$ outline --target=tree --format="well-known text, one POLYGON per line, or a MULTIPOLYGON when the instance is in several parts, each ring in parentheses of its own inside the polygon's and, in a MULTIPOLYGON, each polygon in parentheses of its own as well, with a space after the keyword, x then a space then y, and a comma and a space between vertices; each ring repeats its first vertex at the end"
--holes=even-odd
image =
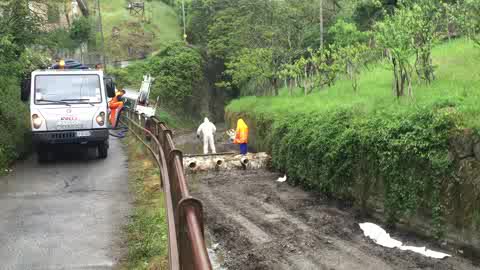
POLYGON ((334 42, 337 47, 346 47, 358 43, 363 43, 367 41, 368 37, 368 32, 363 32, 359 31, 355 24, 349 23, 342 19, 339 19, 329 30, 329 34, 332 38, 334 42))
POLYGON ((375 35, 378 45, 387 52, 390 61, 392 65, 393 73, 394 77, 393 88, 395 95, 399 98, 405 94, 405 87, 408 86, 408 95, 413 97, 412 86, 412 74, 413 68, 410 62, 410 57, 415 54, 415 49, 412 43, 414 36, 412 30, 414 23, 415 17, 412 10, 408 8, 400 8, 396 10, 395 15, 386 15, 384 21, 376 24, 375 29, 376 30, 375 35))
POLYGON ((445 7, 449 16, 449 21, 453 23, 457 31, 461 34, 473 40, 480 45, 477 35, 480 31, 480 0, 458 0, 454 3, 446 4, 445 7))
POLYGON ((369 56, 370 48, 364 44, 358 43, 354 43, 347 46, 341 47, 337 49, 337 60, 344 69, 352 83, 353 92, 357 92, 358 88, 358 76, 360 73, 362 67, 368 62, 369 56))
POLYGON ((89 41, 93 32, 92 29, 92 24, 91 24, 89 19, 85 17, 81 17, 79 18, 74 20, 71 27, 70 32, 71 39, 78 42, 79 43, 84 43, 88 41, 89 41))
POLYGON ((434 45, 439 41, 441 33, 439 27, 442 23, 442 5, 436 0, 421 0, 415 2, 410 8, 414 16, 412 26, 414 46, 416 51, 416 61, 415 66, 418 77, 428 83, 431 83, 435 78, 434 71, 434 67, 432 63, 431 51, 432 51, 434 45))
POLYGON ((241 86, 250 81, 268 81, 274 91, 274 95, 278 95, 278 80, 280 77, 280 66, 275 61, 274 51, 271 49, 262 48, 258 49, 243 49, 231 62, 227 63, 227 69, 225 73, 231 76, 233 85, 241 86))
POLYGON ((169 45, 156 56, 149 60, 148 65, 148 71, 156 78, 152 91, 153 98, 160 97, 166 106, 174 111, 179 112, 188 108, 189 102, 195 90, 203 79, 202 58, 199 52, 192 48, 188 47, 181 43, 175 43, 169 45))
MULTIPOLYGON (((302 71, 298 65, 292 64, 284 64, 280 70, 279 75, 280 79, 284 79, 285 86, 287 87, 289 91, 289 95, 292 96, 293 94, 293 87, 292 82, 293 82, 297 82, 302 73, 302 71)), ((296 87, 296 83, 295 84, 296 87)))

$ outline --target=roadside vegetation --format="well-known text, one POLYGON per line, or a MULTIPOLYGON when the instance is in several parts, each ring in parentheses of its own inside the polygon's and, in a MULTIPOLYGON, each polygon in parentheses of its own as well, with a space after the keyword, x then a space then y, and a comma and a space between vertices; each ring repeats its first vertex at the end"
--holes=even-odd
POLYGON ((113 69, 108 72, 116 78, 117 87, 122 88, 126 87, 135 89, 140 87, 144 75, 149 74, 155 78, 151 91, 150 97, 153 104, 159 98, 159 118, 166 122, 170 126, 175 128, 188 127, 192 120, 189 116, 194 114, 194 112, 199 110, 197 100, 199 94, 198 87, 205 83, 203 71, 203 60, 198 50, 184 45, 183 43, 177 42, 168 45, 157 54, 144 61, 133 64, 125 68, 117 69, 113 69))
MULTIPOLYGON (((109 61, 116 61, 146 57, 153 53, 157 52, 172 42, 180 40, 180 25, 179 25, 176 11, 169 5, 159 0, 145 1, 145 15, 142 16, 128 10, 128 2, 124 0, 110 0, 101 2, 102 17, 105 40, 105 45, 109 61)), ((93 7, 96 1, 90 1, 93 7)))
POLYGON ((0 92, 3 96, 0 100, 0 174, 5 173, 5 169, 17 158, 21 156, 28 148, 28 142, 26 134, 29 123, 27 112, 27 108, 20 100, 20 80, 31 71, 37 68, 45 65, 48 60, 44 52, 32 49, 32 45, 40 45, 45 43, 41 36, 41 25, 42 21, 34 14, 29 12, 25 2, 15 1, 2 1, 0 5, 0 41, 0 92))
MULTIPOLYGON (((273 167, 288 174, 290 182, 321 191, 330 196, 352 201, 363 210, 370 209, 381 201, 387 223, 394 225, 401 221, 408 223, 419 214, 431 223, 433 236, 442 237, 449 225, 461 230, 478 231, 480 224, 478 208, 480 204, 480 192, 466 193, 460 188, 474 180, 459 175, 465 165, 462 155, 454 156, 452 141, 467 134, 479 134, 480 73, 476 69, 480 63, 480 51, 477 34, 480 29, 480 1, 423 1, 351 1, 351 6, 344 2, 327 27, 323 45, 303 44, 296 51, 284 46, 280 48, 266 44, 255 48, 243 43, 233 56, 226 56, 225 79, 218 83, 230 90, 237 89, 243 97, 227 106, 227 118, 233 122, 235 117, 245 116, 255 128, 256 144, 273 153, 273 167), (364 20, 366 14, 374 15, 372 20, 364 20), (298 53, 287 57, 288 53, 298 53)), ((471 167, 471 175, 478 172, 471 167)))
POLYGON ((129 162, 129 176, 131 188, 135 195, 134 208, 130 223, 126 228, 127 236, 128 254, 121 269, 142 270, 157 270, 168 269, 167 265, 168 261, 168 250, 167 227, 163 193, 160 186, 160 173, 154 162, 149 157, 149 153, 133 136, 126 139, 127 143, 129 162))

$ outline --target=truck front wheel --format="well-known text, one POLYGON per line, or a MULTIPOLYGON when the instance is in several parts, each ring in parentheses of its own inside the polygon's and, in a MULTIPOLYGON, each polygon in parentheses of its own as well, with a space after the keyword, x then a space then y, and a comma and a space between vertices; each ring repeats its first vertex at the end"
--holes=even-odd
POLYGON ((108 156, 108 150, 109 146, 108 141, 107 141, 100 143, 98 146, 98 150, 99 158, 102 159, 106 159, 108 156))

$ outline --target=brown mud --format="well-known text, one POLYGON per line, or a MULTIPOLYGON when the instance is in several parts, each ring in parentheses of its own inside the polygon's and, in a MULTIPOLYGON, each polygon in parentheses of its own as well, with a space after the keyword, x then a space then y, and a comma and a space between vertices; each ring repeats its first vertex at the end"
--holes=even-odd
POLYGON ((391 236, 409 245, 422 246, 452 254, 453 257, 442 260, 427 258, 414 253, 381 247, 364 237, 357 223, 373 221, 360 218, 355 211, 347 205, 329 200, 320 194, 307 192, 299 188, 276 182, 279 174, 263 171, 233 171, 189 176, 194 196, 202 200, 204 204, 206 226, 215 242, 219 243, 224 255, 223 267, 237 270, 270 269, 297 269, 301 270, 320 269, 436 269, 480 269, 479 265, 461 257, 460 251, 450 250, 448 246, 440 246, 432 242, 424 241, 406 233, 390 231, 391 236))
MULTIPOLYGON (((443 260, 427 258, 413 252, 384 248, 363 236, 358 224, 364 222, 373 222, 385 227, 376 220, 362 217, 349 203, 333 201, 319 193, 309 192, 285 183, 275 182, 281 175, 263 170, 252 171, 232 170, 188 175, 189 185, 193 196, 202 200, 204 207, 205 226, 211 243, 210 250, 221 258, 219 269, 240 270, 280 270, 284 269, 307 270, 346 270, 354 269, 383 270, 394 269, 463 270, 480 269, 480 260, 470 260, 462 257, 463 250, 459 250, 448 244, 441 245, 434 241, 426 240, 406 232, 387 230, 394 238, 401 241, 406 245, 425 246, 436 251, 442 251, 453 256, 443 260)), ((176 145, 187 154, 196 154, 202 152, 201 143, 193 133, 176 134, 176 145)), ((224 128, 220 128, 216 136, 218 152, 236 150, 236 146, 225 143, 224 128)))

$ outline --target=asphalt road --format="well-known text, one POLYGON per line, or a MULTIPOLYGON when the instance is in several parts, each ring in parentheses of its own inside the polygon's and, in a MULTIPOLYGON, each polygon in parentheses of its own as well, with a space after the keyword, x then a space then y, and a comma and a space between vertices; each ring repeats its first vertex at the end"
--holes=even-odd
POLYGON ((110 269, 114 268, 123 252, 122 243, 122 227, 126 224, 130 210, 130 201, 128 189, 128 178, 127 157, 119 140, 112 138, 109 156, 105 161, 90 158, 80 151, 69 150, 54 161, 46 164, 38 164, 35 157, 20 162, 13 168, 13 172, 8 176, 0 178, 0 269, 30 269, 34 270, 73 269, 110 269))

